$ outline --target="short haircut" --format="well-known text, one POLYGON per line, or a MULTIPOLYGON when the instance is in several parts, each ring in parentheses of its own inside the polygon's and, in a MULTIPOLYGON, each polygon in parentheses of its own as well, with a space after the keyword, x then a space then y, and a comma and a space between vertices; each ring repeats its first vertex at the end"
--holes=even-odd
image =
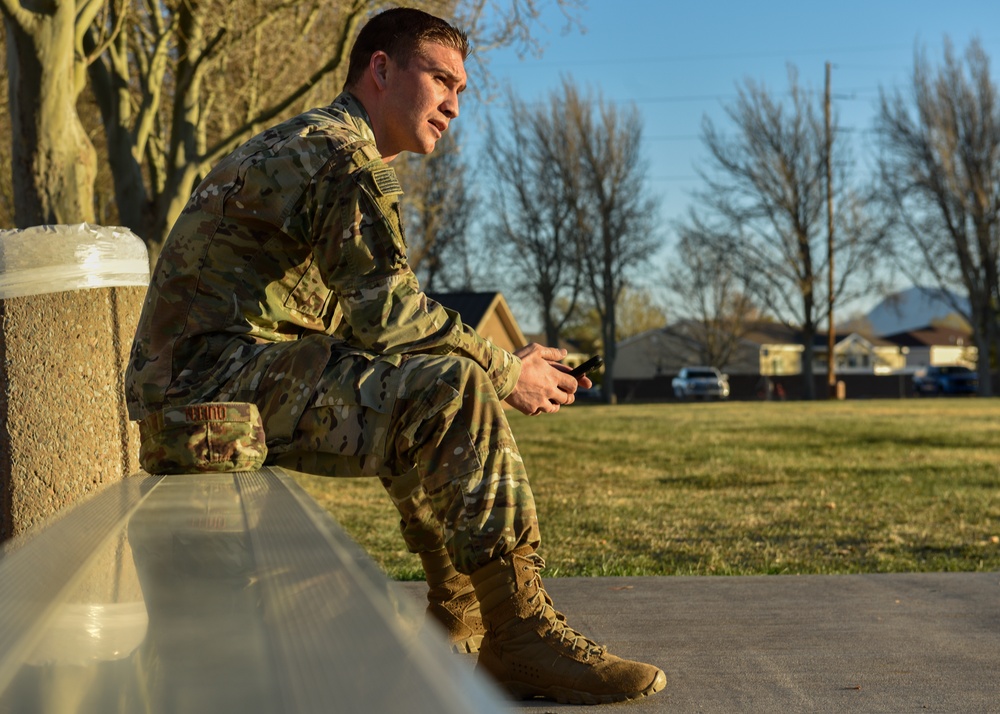
POLYGON ((420 50, 423 43, 433 43, 457 50, 465 60, 471 51, 467 34, 443 20, 420 10, 409 8, 394 8, 382 12, 373 17, 361 30, 351 51, 348 72, 344 86, 347 90, 358 81, 368 66, 372 55, 378 51, 383 51, 396 62, 405 67, 420 50))

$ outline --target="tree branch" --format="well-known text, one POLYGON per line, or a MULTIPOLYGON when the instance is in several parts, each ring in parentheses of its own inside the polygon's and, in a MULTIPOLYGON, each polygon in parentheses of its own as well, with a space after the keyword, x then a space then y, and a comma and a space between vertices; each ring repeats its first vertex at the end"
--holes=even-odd
MULTIPOLYGON (((112 10, 113 23, 111 29, 104 38, 96 39, 94 48, 90 51, 85 59, 85 64, 89 65, 96 61, 100 56, 116 39, 123 29, 127 15, 128 0, 118 0, 118 7, 112 10)), ((78 11, 78 22, 77 26, 78 40, 82 43, 83 36, 93 24, 93 17, 84 24, 81 20, 81 15, 78 11)))
POLYGON ((240 126, 208 149, 200 159, 202 164, 212 164, 228 153, 242 142, 255 125, 268 122, 281 114, 307 93, 322 78, 344 64, 349 54, 350 42, 354 35, 358 25, 365 15, 365 6, 363 4, 354 7, 348 16, 337 42, 337 51, 331 59, 282 100, 266 111, 240 126))
POLYGON ((33 34, 41 21, 41 19, 37 13, 24 9, 18 0, 0 0, 0 13, 6 17, 13 23, 18 26, 20 30, 29 35, 33 34))

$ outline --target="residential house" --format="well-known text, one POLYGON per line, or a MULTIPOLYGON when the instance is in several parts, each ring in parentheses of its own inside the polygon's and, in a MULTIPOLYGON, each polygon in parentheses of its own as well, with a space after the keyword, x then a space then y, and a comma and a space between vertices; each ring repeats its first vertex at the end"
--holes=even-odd
MULTIPOLYGON (((671 397, 669 382, 683 366, 704 364, 704 328, 693 322, 681 322, 671 326, 646 332, 619 343, 615 370, 616 388, 620 399, 663 399, 671 397)), ((792 396, 801 393, 802 358, 804 351, 801 332, 779 323, 761 322, 752 324, 736 343, 724 365, 715 365, 729 375, 732 398, 753 398, 777 393, 792 396)), ((876 377, 901 374, 907 365, 900 346, 888 340, 852 333, 835 335, 835 372, 839 381, 849 381, 848 394, 897 396, 901 389, 898 381, 877 380, 876 377)), ((824 394, 826 380, 828 340, 826 333, 816 334, 813 351, 813 373, 817 381, 816 394, 824 394)))
MULTIPOLYGON (((672 378, 685 366, 705 364, 704 327, 694 321, 682 321, 666 327, 649 330, 621 341, 617 345, 615 365, 615 379, 644 380, 666 377, 672 378)), ((721 368, 731 374, 759 374, 759 347, 746 339, 737 341, 726 363, 721 368)))
MULTIPOLYGON (((904 369, 906 365, 906 359, 899 346, 889 340, 853 333, 844 335, 835 333, 834 356, 835 363, 834 370, 837 375, 884 375, 896 373, 904 369)), ((828 366, 828 335, 824 333, 817 336, 814 345, 813 373, 826 373, 828 366)))
MULTIPOLYGON (((524 335, 506 300, 500 292, 452 292, 448 293, 428 292, 427 296, 445 307, 458 313, 464 323, 472 327, 476 332, 496 345, 510 352, 514 352, 530 342, 546 343, 543 335, 524 335)), ((587 360, 591 355, 580 351, 576 345, 566 340, 560 340, 559 347, 567 349, 567 355, 562 362, 570 367, 575 367, 587 360)))
POLYGON ((884 339, 898 346, 905 360, 904 371, 911 373, 928 366, 961 365, 975 369, 978 357, 978 349, 972 344, 971 336, 967 330, 941 326, 927 326, 919 329, 888 335, 884 339))
POLYGON ((429 298, 458 313, 465 324, 471 327, 481 336, 501 348, 513 352, 526 345, 527 341, 501 292, 459 292, 443 293, 431 292, 426 294, 429 298))

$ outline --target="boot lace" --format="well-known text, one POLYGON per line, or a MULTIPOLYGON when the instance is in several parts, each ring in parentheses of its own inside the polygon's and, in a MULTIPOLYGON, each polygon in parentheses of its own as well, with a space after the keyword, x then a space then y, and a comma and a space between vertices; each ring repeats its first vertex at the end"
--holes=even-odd
POLYGON ((592 656, 599 657, 606 653, 606 648, 591 640, 569 626, 564 615, 555 609, 553 602, 545 590, 541 581, 540 572, 545 566, 544 560, 536 552, 525 557, 531 562, 533 573, 533 583, 535 587, 535 594, 528 600, 535 606, 541 605, 541 617, 552 623, 551 634, 557 637, 559 642, 568 644, 570 648, 582 650, 585 660, 592 656))

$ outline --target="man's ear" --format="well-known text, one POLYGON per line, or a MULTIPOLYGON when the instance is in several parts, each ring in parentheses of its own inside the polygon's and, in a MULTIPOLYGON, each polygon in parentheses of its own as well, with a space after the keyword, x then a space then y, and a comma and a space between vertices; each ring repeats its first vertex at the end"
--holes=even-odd
POLYGON ((379 50, 373 53, 369 62, 369 71, 377 87, 381 90, 386 89, 387 80, 389 57, 384 51, 379 50))

